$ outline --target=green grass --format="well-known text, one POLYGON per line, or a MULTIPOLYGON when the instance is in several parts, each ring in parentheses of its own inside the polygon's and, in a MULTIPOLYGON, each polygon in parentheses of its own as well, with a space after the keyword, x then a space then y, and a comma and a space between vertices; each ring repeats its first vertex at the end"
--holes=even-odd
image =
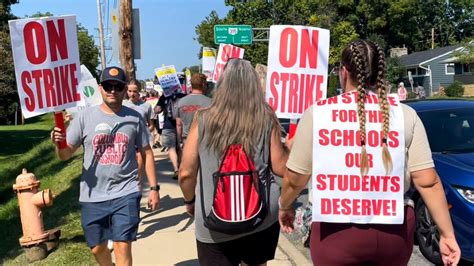
POLYGON ((47 258, 33 265, 73 265, 96 264, 94 259, 85 243, 80 221, 80 207, 78 202, 79 190, 79 179, 82 167, 82 155, 77 155, 67 162, 59 161, 54 152, 54 147, 49 138, 49 133, 53 126, 53 115, 46 115, 38 118, 27 120, 28 125, 18 126, 0 126, 0 186, 0 240, 0 265, 27 265, 26 257, 18 241, 22 234, 17 198, 12 189, 14 183, 22 168, 27 168, 28 172, 32 172, 41 182, 40 189, 49 188, 56 196, 53 206, 43 209, 43 218, 45 229, 61 228, 61 235, 59 246, 49 254, 47 258))

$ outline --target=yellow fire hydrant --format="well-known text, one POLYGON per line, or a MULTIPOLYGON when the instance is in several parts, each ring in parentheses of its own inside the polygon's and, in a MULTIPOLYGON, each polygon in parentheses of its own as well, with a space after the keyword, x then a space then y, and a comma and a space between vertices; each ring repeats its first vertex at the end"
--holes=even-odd
POLYGON ((59 238, 60 234, 60 229, 54 229, 46 231, 44 229, 42 213, 41 209, 52 205, 54 197, 49 188, 39 192, 40 182, 33 173, 28 173, 26 169, 23 169, 21 174, 16 179, 16 184, 13 185, 13 189, 17 195, 20 212, 23 235, 19 240, 21 246, 26 248, 27 257, 30 262, 43 259, 47 256, 47 252, 55 246, 55 240, 59 238))

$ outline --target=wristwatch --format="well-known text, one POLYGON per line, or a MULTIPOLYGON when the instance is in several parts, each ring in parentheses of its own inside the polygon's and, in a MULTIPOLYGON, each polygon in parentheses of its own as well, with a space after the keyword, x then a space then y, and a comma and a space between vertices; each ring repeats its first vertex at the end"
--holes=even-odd
POLYGON ((155 186, 150 186, 150 190, 152 190, 159 191, 160 189, 160 185, 158 184, 155 186))

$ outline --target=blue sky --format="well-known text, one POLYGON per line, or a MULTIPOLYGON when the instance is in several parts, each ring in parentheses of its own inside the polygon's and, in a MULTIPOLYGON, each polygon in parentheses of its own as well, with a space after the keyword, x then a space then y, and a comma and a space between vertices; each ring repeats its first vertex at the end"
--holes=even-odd
MULTIPOLYGON (((224 6, 224 0, 133 0, 133 7, 140 9, 142 59, 135 61, 137 65, 137 78, 144 79, 153 77, 153 69, 163 64, 168 65, 174 64, 179 72, 185 66, 197 65, 201 63, 197 56, 200 49, 199 43, 193 39, 196 35, 195 28, 212 10, 216 10, 220 17, 224 17, 231 8, 224 6)), ((12 13, 20 18, 38 12, 50 12, 56 15, 64 15, 75 14, 78 22, 88 29, 90 35, 94 35, 97 44, 98 38, 98 21, 96 0, 20 0, 20 4, 11 5, 12 13)), ((101 0, 106 11, 107 2, 111 8, 116 0, 101 0)), ((108 60, 112 55, 112 51, 106 51, 108 60)), ((116 64, 118 60, 113 59, 110 64, 116 64)), ((103 12, 105 29, 107 21, 103 12)))

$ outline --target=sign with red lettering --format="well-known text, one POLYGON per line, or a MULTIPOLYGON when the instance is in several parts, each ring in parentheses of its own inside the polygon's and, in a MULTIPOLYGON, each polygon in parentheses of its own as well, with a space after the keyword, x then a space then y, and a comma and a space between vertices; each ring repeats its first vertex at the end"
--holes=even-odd
POLYGON ((220 44, 213 75, 212 78, 212 82, 216 83, 219 79, 222 73, 227 62, 230 58, 243 58, 245 50, 242 48, 228 44, 220 44))
POLYGON ((62 16, 57 17, 11 20, 9 23, 18 91, 23 115, 27 118, 76 106, 81 99, 81 95, 78 89, 78 82, 80 78, 80 68, 77 38, 76 20, 75 16, 62 16))
POLYGON ((306 109, 316 101, 320 99, 326 98, 328 69, 329 47, 330 35, 328 30, 314 27, 296 26, 287 26, 279 25, 270 27, 270 38, 268 60, 268 70, 266 82, 266 99, 279 118, 298 119, 306 109))
POLYGON ((367 95, 365 106, 366 120, 366 134, 365 141, 368 158, 369 171, 367 175, 361 176, 360 172, 361 156, 361 144, 357 108, 358 92, 351 92, 317 102, 313 107, 313 171, 312 175, 313 205, 313 221, 343 223, 403 224, 404 213, 405 148, 403 111, 398 98, 395 94, 388 97, 390 106, 390 129, 386 137, 387 145, 392 158, 393 165, 392 172, 386 173, 382 159, 382 146, 384 137, 382 133, 382 113, 379 107, 378 97, 373 92, 367 95))

